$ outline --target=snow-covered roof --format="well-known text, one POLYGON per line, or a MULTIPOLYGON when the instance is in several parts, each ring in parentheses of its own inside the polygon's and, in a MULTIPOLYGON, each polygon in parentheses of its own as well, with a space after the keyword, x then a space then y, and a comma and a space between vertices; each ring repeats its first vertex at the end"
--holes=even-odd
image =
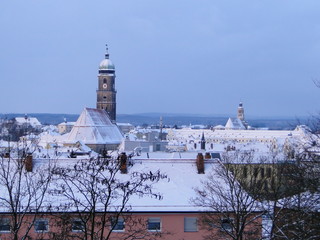
POLYGON ((99 109, 85 108, 79 117, 72 129, 70 133, 66 135, 66 142, 73 142, 81 141, 87 144, 120 144, 123 138, 123 137, 119 129, 116 125, 112 123, 106 111, 99 109))
POLYGON ((239 118, 232 118, 234 119, 229 118, 225 126, 225 128, 230 129, 245 129, 245 127, 242 122, 239 118))
POLYGON ((57 125, 60 126, 65 126, 63 125, 70 126, 74 126, 76 122, 63 122, 57 125))
POLYGON ((117 123, 118 126, 132 126, 132 127, 134 126, 130 123, 117 123))
POLYGON ((15 119, 17 123, 17 124, 21 125, 26 124, 31 125, 33 127, 37 127, 41 126, 41 124, 37 118, 33 117, 27 117, 27 119, 24 117, 16 117, 15 119))
MULTIPOLYGON (((197 196, 194 189, 203 185, 201 181, 206 180, 209 174, 214 174, 219 171, 220 163, 215 160, 205 160, 205 174, 198 174, 197 169, 195 155, 193 158, 185 159, 172 159, 168 158, 164 159, 150 159, 134 158, 130 160, 132 163, 128 169, 128 174, 118 174, 117 178, 125 182, 129 180, 131 176, 130 173, 137 172, 140 174, 159 171, 160 170, 161 174, 166 174, 167 178, 153 185, 154 191, 162 194, 163 198, 161 200, 149 197, 133 196, 129 200, 128 205, 131 206, 131 211, 144 212, 196 212, 208 210, 202 207, 196 206, 189 201, 197 196)), ((70 158, 68 159, 60 159, 56 160, 44 159, 34 159, 34 174, 41 169, 45 169, 49 164, 54 162, 58 167, 73 168, 74 164, 79 160, 70 158)), ((45 198, 45 202, 54 208, 68 202, 62 195, 57 194, 53 195, 48 194, 45 198)), ((221 178, 220 182, 219 174, 215 174, 219 183, 223 191, 228 191, 228 186, 221 178)), ((0 191, 5 192, 2 185, 0 187, 0 191)), ((52 191, 54 191, 55 184, 52 184, 52 191)), ((0 211, 6 211, 2 206, 0 211)), ((54 180, 55 181, 59 181, 59 177, 54 180)), ((114 202, 112 203, 116 205, 120 203, 114 202)), ((80 200, 83 196, 79 194, 80 200)))

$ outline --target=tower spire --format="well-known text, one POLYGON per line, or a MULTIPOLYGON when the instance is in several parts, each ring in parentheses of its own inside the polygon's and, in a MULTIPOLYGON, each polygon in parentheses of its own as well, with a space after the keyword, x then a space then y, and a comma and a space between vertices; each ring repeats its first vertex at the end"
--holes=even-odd
POLYGON ((108 44, 106 44, 106 48, 105 59, 109 59, 108 46, 108 44))

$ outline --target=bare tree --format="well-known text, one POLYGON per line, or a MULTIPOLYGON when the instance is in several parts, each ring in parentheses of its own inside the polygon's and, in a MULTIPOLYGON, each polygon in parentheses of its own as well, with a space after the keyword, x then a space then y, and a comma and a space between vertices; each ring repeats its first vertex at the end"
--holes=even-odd
MULTIPOLYGON (((67 203, 58 207, 58 211, 72 211, 69 215, 72 218, 69 223, 69 231, 63 231, 63 235, 66 236, 65 232, 69 232, 67 236, 69 236, 62 239, 83 239, 94 240, 98 239, 103 240, 111 238, 111 234, 116 230, 123 229, 125 223, 125 230, 120 235, 119 239, 153 239, 161 236, 160 232, 150 234, 146 229, 146 221, 142 219, 138 219, 134 215, 130 214, 131 208, 129 201, 135 195, 142 197, 151 197, 161 199, 161 194, 153 191, 153 185, 162 179, 166 179, 166 175, 160 173, 160 171, 143 173, 144 172, 128 172, 129 163, 125 154, 121 154, 118 159, 110 158, 95 158, 80 160, 71 167, 67 168, 65 167, 57 168, 54 173, 57 176, 55 189, 63 196, 67 203), (72 232, 70 228, 78 230, 77 232, 72 232)), ((115 239, 114 235, 111 239, 115 239)), ((60 234, 56 233, 56 236, 60 234)))
POLYGON ((4 221, 5 227, 9 233, 4 236, 0 236, 4 239, 11 239, 15 240, 27 238, 36 218, 44 209, 45 193, 46 193, 50 182, 51 176, 50 164, 44 167, 38 166, 36 170, 33 169, 33 162, 32 153, 28 152, 30 149, 23 145, 22 148, 15 149, 4 155, 0 159, 0 208, 3 210, 2 221, 4 221))
POLYGON ((253 152, 247 152, 229 151, 222 158, 223 163, 217 164, 216 169, 209 175, 207 179, 202 182, 202 187, 196 189, 197 197, 191 200, 195 205, 206 208, 208 211, 203 216, 200 222, 200 226, 208 231, 205 239, 229 238, 238 240, 247 239, 251 239, 259 237, 261 232, 261 227, 260 220, 263 213, 256 198, 260 191, 253 189, 250 196, 246 190, 246 186, 254 183, 250 181, 256 181, 255 184, 261 184, 253 178, 239 178, 244 181, 238 181, 237 176, 242 175, 244 170, 240 167, 236 167, 233 163, 237 163, 252 162, 253 152))
MULTIPOLYGON (((320 221, 319 207, 320 201, 319 166, 318 148, 319 150, 319 133, 317 128, 310 129, 303 126, 304 138, 296 144, 292 163, 282 166, 281 174, 276 177, 281 177, 285 179, 284 183, 286 184, 285 193, 283 195, 283 190, 273 189, 273 197, 272 201, 268 201, 270 208, 272 226, 269 239, 292 239, 296 240, 300 239, 311 240, 320 238, 320 233, 319 229, 320 221)), ((313 126, 319 125, 319 123, 315 123, 313 126)))

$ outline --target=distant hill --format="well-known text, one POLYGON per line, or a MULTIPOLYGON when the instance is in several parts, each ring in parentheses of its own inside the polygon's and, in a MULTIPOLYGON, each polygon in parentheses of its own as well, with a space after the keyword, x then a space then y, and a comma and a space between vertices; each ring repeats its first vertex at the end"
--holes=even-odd
MULTIPOLYGON (((171 126, 178 125, 176 126, 187 125, 206 125, 210 126, 221 125, 225 125, 229 117, 223 115, 219 116, 211 116, 192 114, 173 114, 151 113, 144 113, 140 114, 117 114, 117 122, 126 123, 130 123, 136 126, 145 124, 150 125, 158 125, 160 120, 161 115, 163 119, 163 124, 166 126, 171 126)), ((258 128, 281 129, 294 129, 296 125, 306 123, 306 118, 299 119, 300 123, 294 118, 258 118, 252 117, 247 119, 249 125, 258 128)), ((51 124, 56 125, 64 121, 65 117, 68 122, 72 122, 76 121, 79 115, 75 114, 61 114, 39 113, 31 113, 27 115, 31 117, 36 117, 41 123, 46 125, 51 124)), ((3 118, 11 119, 17 117, 25 116, 22 114, 11 113, 13 114, 0 114, 0 118, 5 119, 3 118)))

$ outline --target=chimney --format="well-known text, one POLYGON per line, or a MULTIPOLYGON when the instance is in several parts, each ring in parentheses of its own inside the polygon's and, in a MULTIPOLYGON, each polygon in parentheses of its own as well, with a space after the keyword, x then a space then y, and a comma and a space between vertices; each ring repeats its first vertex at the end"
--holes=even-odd
POLYGON ((118 159, 120 160, 120 171, 122 174, 126 174, 127 172, 127 156, 125 152, 121 153, 118 159))
POLYGON ((31 154, 29 154, 26 156, 25 163, 25 168, 27 172, 32 172, 33 168, 33 158, 31 154))
POLYGON ((205 159, 211 159, 211 154, 208 152, 206 152, 205 155, 205 159))
POLYGON ((198 173, 199 174, 204 174, 204 158, 202 153, 198 153, 196 162, 198 173))

